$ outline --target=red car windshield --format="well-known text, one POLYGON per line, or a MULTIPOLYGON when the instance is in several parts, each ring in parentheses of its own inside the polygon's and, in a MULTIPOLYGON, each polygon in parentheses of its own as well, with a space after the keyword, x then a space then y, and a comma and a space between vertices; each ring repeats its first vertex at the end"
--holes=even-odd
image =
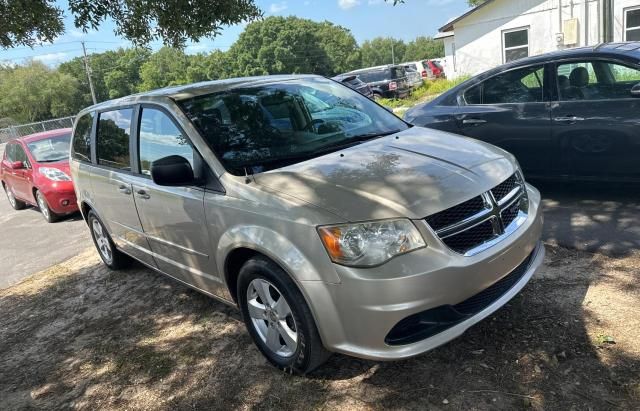
POLYGON ((69 154, 71 133, 69 133, 27 143, 27 146, 34 160, 39 163, 60 161, 68 158, 69 154))

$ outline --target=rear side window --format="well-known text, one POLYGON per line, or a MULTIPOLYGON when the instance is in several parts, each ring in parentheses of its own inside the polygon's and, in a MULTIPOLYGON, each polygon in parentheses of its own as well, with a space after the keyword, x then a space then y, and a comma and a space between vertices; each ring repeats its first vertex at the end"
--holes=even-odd
POLYGON ((73 159, 86 162, 91 162, 91 131, 93 123, 94 113, 89 113, 82 116, 77 122, 73 137, 72 153, 71 154, 73 159))
POLYGON ((15 144, 7 144, 5 150, 5 155, 7 159, 9 162, 13 162, 16 161, 15 158, 15 144))
POLYGON ((97 131, 96 136, 96 145, 98 164, 121 170, 125 170, 130 171, 130 141, 131 125, 133 109, 121 109, 101 113, 99 114, 97 131))

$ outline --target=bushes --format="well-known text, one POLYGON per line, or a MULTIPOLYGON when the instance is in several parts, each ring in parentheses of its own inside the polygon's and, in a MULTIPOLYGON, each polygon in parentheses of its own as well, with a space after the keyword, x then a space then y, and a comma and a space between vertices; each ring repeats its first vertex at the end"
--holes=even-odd
POLYGON ((451 80, 447 79, 439 79, 432 81, 425 81, 423 85, 414 90, 410 96, 404 99, 383 99, 379 101, 381 105, 393 108, 410 107, 434 98, 438 95, 443 93, 448 90, 467 80, 469 77, 464 76, 459 78, 451 80))

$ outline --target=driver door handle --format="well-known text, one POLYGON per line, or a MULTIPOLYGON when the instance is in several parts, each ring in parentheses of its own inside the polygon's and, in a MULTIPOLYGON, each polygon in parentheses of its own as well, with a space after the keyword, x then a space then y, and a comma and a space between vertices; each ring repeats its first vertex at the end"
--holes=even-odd
POLYGON ((137 196, 142 199, 150 199, 150 195, 143 189, 137 189, 136 192, 137 196))
POLYGON ((464 119, 462 123, 465 125, 478 125, 487 123, 487 121, 482 119, 470 118, 472 119, 464 119))
POLYGON ((561 122, 573 122, 582 121, 586 120, 582 117, 575 116, 569 115, 570 116, 558 117, 554 118, 554 121, 561 122))

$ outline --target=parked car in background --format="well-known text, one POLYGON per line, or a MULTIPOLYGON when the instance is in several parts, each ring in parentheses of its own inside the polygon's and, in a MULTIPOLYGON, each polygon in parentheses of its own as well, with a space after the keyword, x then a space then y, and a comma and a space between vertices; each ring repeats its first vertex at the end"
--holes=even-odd
POLYGON ((360 94, 321 76, 267 76, 200 83, 163 89, 102 103, 84 110, 77 115, 71 153, 71 169, 82 211, 104 264, 114 269, 125 267, 131 257, 206 294, 239 307, 250 336, 268 360, 282 369, 305 374, 322 364, 333 351, 381 361, 415 356, 455 338, 505 304, 525 286, 542 262, 545 248, 540 243, 542 220, 539 191, 526 183, 512 154, 484 143, 410 125, 360 94), (445 138, 453 139, 450 145, 441 144, 445 138))
POLYGON ((387 98, 404 98, 409 95, 410 89, 406 73, 404 67, 397 65, 386 65, 355 70, 344 75, 357 75, 360 80, 368 84, 372 90, 374 99, 387 98))
POLYGON ((3 188, 12 207, 17 210, 24 208, 29 204, 39 208, 44 218, 49 222, 54 222, 63 216, 78 211, 74 187, 70 177, 69 166, 69 156, 71 129, 67 128, 38 133, 12 140, 7 143, 0 169, 0 178, 3 188))
POLYGON ((370 86, 359 79, 357 75, 340 75, 332 78, 332 79, 341 83, 365 96, 369 98, 373 98, 373 92, 370 86))
POLYGON ((407 80, 409 85, 411 89, 414 89, 419 87, 422 86, 423 82, 422 76, 410 65, 406 65, 408 66, 404 66, 407 77, 407 80))
POLYGON ((417 106, 406 113, 405 119, 413 124, 466 135, 501 147, 515 154, 528 176, 543 178, 568 178, 590 180, 640 181, 640 56, 640 43, 621 43, 566 50, 524 59, 504 65, 477 76, 448 91, 429 103, 417 106))
POLYGON ((429 60, 423 60, 412 62, 402 63, 402 67, 413 69, 419 73, 424 80, 433 80, 445 77, 444 70, 437 62, 429 60))

